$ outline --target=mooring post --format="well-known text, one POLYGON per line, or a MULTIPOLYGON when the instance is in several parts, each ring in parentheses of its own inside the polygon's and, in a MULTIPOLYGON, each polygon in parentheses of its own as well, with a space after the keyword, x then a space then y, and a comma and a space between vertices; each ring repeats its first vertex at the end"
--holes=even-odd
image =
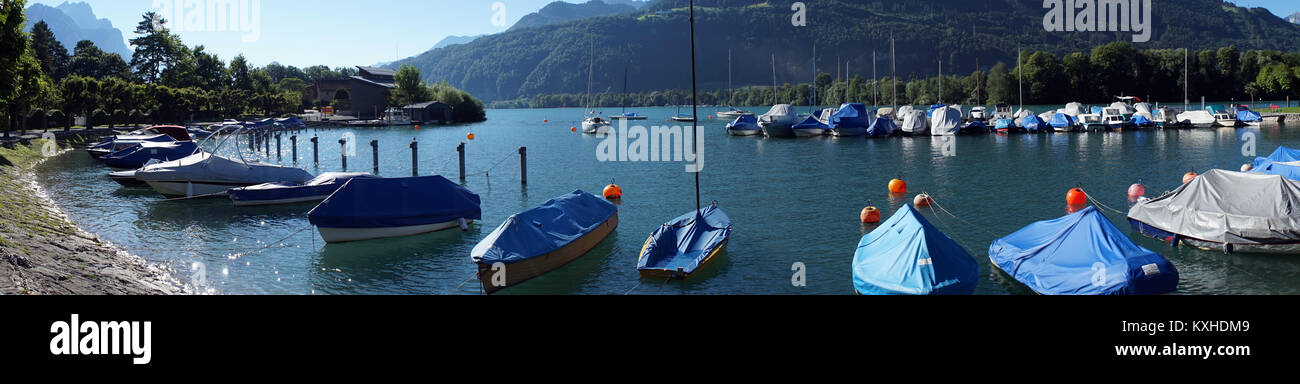
POLYGON ((527 147, 520 147, 519 150, 520 160, 521 180, 521 184, 525 185, 528 183, 527 178, 527 147))
POLYGON ((247 138, 249 151, 255 151, 255 149, 256 131, 249 131, 247 134, 247 138))
POLYGON ((270 150, 270 143, 271 133, 268 127, 267 129, 263 135, 263 139, 265 151, 265 153, 269 158, 270 150))
POLYGON ((342 170, 345 171, 347 170, 347 155, 346 148, 347 142, 346 138, 341 138, 338 142, 341 147, 341 152, 342 170))
POLYGON ((372 149, 373 174, 378 175, 379 173, 379 166, 378 162, 379 158, 378 151, 378 147, 379 141, 376 139, 371 139, 370 145, 372 149))
POLYGON ((281 149, 282 151, 281 142, 281 134, 276 132, 275 136, 276 144, 276 148, 277 160, 280 160, 282 158, 282 154, 281 149))
POLYGON ((409 146, 411 150, 412 156, 412 177, 418 177, 419 174, 418 169, 418 142, 414 137, 409 146))
POLYGON ((292 151, 291 151, 294 163, 297 163, 298 157, 296 140, 297 142, 297 136, 293 134, 290 138, 291 143, 292 151))
POLYGON ((318 136, 313 136, 310 140, 312 144, 313 150, 313 161, 315 165, 319 165, 318 148, 319 139, 318 136))
POLYGON ((460 180, 466 180, 465 153, 466 147, 465 149, 466 144, 462 141, 457 148, 459 156, 459 168, 460 180))

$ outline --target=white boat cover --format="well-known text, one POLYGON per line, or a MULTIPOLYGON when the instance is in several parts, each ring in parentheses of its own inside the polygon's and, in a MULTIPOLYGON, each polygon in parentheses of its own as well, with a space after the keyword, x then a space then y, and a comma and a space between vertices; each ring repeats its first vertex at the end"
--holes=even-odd
POLYGON ((1148 103, 1138 103, 1134 105, 1135 113, 1134 111, 1134 116, 1142 116, 1152 121, 1156 121, 1155 116, 1153 112, 1153 106, 1148 103))
POLYGON ((903 132, 911 134, 927 134, 929 130, 928 128, 927 121, 926 112, 921 110, 914 109, 910 109, 910 107, 903 107, 908 108, 905 114, 900 115, 903 117, 900 129, 903 132))
POLYGON ((1136 112, 1133 107, 1125 103, 1121 102, 1115 102, 1110 105, 1110 108, 1114 108, 1119 109, 1120 112, 1125 115, 1130 115, 1136 112))
POLYGON ((1018 121, 1025 117, 1033 116, 1035 115, 1033 111, 1025 109, 1020 109, 1022 110, 1017 111, 1015 115, 1013 117, 1014 120, 1018 121))
POLYGON ((195 182, 236 185, 252 185, 278 182, 301 183, 312 179, 312 175, 303 169, 235 160, 202 152, 182 159, 145 166, 136 172, 136 178, 141 181, 172 182, 195 182))
POLYGON ((1211 170, 1164 196, 1139 203, 1130 210, 1128 218, 1161 230, 1198 240, 1221 243, 1250 245, 1300 243, 1300 184, 1278 175, 1233 172, 1224 170, 1211 170))
POLYGON ((1085 110, 1083 104, 1076 102, 1072 102, 1067 104, 1061 112, 1074 117, 1078 117, 1079 115, 1088 114, 1089 112, 1085 110))
POLYGON ((760 121, 767 122, 786 120, 789 120, 791 116, 796 116, 792 106, 788 104, 780 104, 772 107, 770 111, 760 116, 760 121))
POLYGON ((1216 121, 1215 117, 1207 111, 1201 110, 1189 111, 1178 114, 1176 118, 1179 122, 1186 122, 1195 125, 1207 125, 1214 124, 1216 121))
POLYGON ((951 106, 946 106, 935 110, 931 116, 931 134, 937 136, 954 135, 960 130, 963 120, 960 112, 955 108, 951 106))

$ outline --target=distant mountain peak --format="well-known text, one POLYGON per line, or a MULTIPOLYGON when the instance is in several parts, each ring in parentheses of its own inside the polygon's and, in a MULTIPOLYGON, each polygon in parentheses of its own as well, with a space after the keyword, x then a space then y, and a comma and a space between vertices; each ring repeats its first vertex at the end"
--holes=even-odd
POLYGON ((1287 20, 1293 23, 1300 24, 1300 12, 1296 12, 1288 17, 1287 20))
POLYGON ((636 11, 648 3, 626 0, 591 0, 585 3, 578 4, 561 1, 556 1, 548 4, 538 11, 524 16, 508 30, 512 31, 527 28, 565 23, 571 21, 595 17, 606 16, 636 11), (634 5, 639 2, 641 6, 634 5))
POLYGON ((32 4, 25 10, 26 20, 25 31, 30 32, 33 26, 39 22, 44 21, 54 34, 56 39, 66 48, 70 50, 83 40, 90 40, 98 47, 106 52, 120 54, 124 59, 129 60, 133 52, 127 45, 122 31, 115 28, 109 20, 97 18, 89 4, 81 2, 66 2, 56 7, 52 7, 42 4, 32 4))
POLYGON ((109 20, 97 18, 89 4, 82 2, 64 2, 55 8, 67 15, 83 29, 103 29, 114 28, 109 20))

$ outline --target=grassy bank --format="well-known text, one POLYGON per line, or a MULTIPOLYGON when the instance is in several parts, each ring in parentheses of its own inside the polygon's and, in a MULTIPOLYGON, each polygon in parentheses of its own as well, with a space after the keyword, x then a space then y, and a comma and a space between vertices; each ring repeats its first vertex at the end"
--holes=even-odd
POLYGON ((0 148, 0 255, 0 294, 170 294, 183 292, 168 272, 100 241, 97 237, 78 228, 45 196, 35 181, 34 169, 44 158, 40 149, 46 141, 36 139, 29 146, 17 145, 12 148, 0 148))

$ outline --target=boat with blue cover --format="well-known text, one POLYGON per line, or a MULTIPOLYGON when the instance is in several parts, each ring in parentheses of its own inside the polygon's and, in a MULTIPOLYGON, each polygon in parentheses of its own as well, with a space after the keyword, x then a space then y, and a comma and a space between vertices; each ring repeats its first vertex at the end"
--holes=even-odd
POLYGON ((579 190, 548 201, 537 207, 513 215, 473 248, 470 258, 478 267, 478 276, 486 293, 492 293, 521 283, 561 267, 586 254, 609 236, 619 225, 618 209, 615 205, 597 196, 579 190))
POLYGON ((732 122, 727 125, 727 131, 730 136, 756 136, 762 134, 762 129, 758 124, 758 118, 750 113, 749 115, 741 115, 732 122))
POLYGON ((441 176, 427 176, 406 178, 353 178, 308 213, 309 222, 316 227, 327 244, 415 235, 459 227, 466 228, 473 220, 481 220, 480 197, 469 190, 441 176))
POLYGON ((889 136, 899 132, 899 127, 890 119, 886 116, 876 116, 871 122, 867 130, 867 136, 889 136))
POLYGON ((687 279, 713 262, 726 247, 733 228, 730 218, 715 204, 700 210, 691 212, 664 224, 649 237, 639 254, 637 268, 642 277, 653 279, 687 279))
POLYGON ((969 295, 975 291, 979 274, 979 267, 975 259, 960 245, 935 227, 910 205, 904 205, 890 218, 860 240, 851 265, 853 285, 857 293, 863 295, 969 295))
POLYGON ((1036 115, 1030 115, 1024 117, 1019 120, 1019 126, 1029 133, 1039 133, 1051 131, 1052 129, 1049 124, 1040 117, 1036 115))
POLYGON ((138 169, 152 162, 163 162, 181 159, 194 154, 199 149, 197 144, 192 141, 172 141, 168 142, 144 142, 100 158, 106 165, 112 168, 130 170, 138 169))
POLYGON ((1250 126, 1260 126, 1263 120, 1261 115, 1257 112, 1251 110, 1246 106, 1237 106, 1236 120, 1241 123, 1250 126))
POLYGON ((1180 275, 1172 263, 1160 254, 1137 245, 1130 239, 1095 207, 1090 206, 1080 211, 1057 219, 1034 223, 1006 237, 994 241, 989 248, 990 260, 996 267, 1035 292, 1045 295, 1154 295, 1170 293, 1177 289, 1180 275))
POLYGON ((1055 113, 1049 121, 1049 125, 1057 132, 1070 132, 1077 129, 1078 125, 1076 118, 1070 115, 1063 113, 1055 113))
POLYGON ((816 111, 813 115, 808 117, 803 121, 792 126, 795 137, 817 137, 826 135, 830 133, 831 127, 827 122, 829 117, 836 110, 828 110, 816 111), (827 119, 823 119, 824 115, 827 119))
POLYGON ((361 178, 379 178, 367 173, 352 173, 328 172, 320 175, 304 183, 289 183, 285 182, 260 184, 252 186, 231 189, 226 193, 236 206, 253 206, 287 204, 322 201, 334 193, 350 180, 361 178))
POLYGON ((100 159, 106 156, 135 146, 144 142, 160 142, 193 141, 186 127, 172 126, 153 126, 148 128, 135 131, 125 135, 118 135, 110 137, 90 146, 86 150, 93 158, 100 159))
POLYGON ((873 120, 874 115, 874 111, 868 111, 864 103, 847 103, 840 106, 838 110, 830 116, 829 123, 832 129, 831 134, 837 137, 849 137, 866 135, 870 124, 873 120))

